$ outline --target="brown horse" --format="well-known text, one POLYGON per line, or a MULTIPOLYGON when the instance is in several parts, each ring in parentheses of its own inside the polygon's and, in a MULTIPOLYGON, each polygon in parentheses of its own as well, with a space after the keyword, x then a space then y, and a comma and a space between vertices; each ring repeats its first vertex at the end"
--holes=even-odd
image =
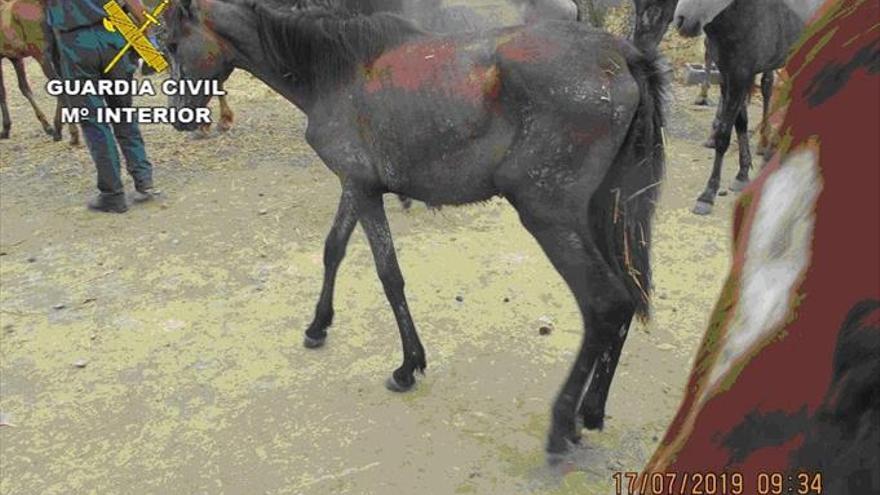
MULTIPOLYGON (((57 141, 61 141, 61 99, 57 101, 54 125, 50 125, 45 115, 36 103, 26 75, 24 60, 31 56, 37 60, 47 78, 56 80, 57 74, 52 62, 54 40, 45 23, 44 3, 40 0, 0 0, 0 111, 2 111, 2 130, 0 130, 0 139, 8 139, 10 134, 11 121, 8 109, 2 71, 2 59, 7 58, 11 61, 16 73, 20 90, 30 103, 45 132, 57 141)), ((79 143, 79 133, 75 124, 70 124, 70 142, 73 146, 79 143)))

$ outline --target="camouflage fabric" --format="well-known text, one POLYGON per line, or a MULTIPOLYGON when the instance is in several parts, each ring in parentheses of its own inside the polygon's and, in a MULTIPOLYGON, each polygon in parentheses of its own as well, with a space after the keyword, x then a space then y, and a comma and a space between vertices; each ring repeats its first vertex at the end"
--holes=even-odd
POLYGON ((46 5, 47 21, 50 27, 58 31, 69 31, 99 23, 106 16, 102 6, 106 0, 48 0, 46 5))
MULTIPOLYGON (((98 176, 97 187, 104 194, 122 194, 124 190, 120 169, 120 159, 117 142, 125 158, 127 169, 139 190, 152 185, 152 166, 147 158, 144 142, 137 123, 104 124, 87 117, 81 124, 91 156, 96 166, 98 176)), ((108 74, 103 74, 103 69, 126 43, 119 34, 108 31, 100 24, 71 31, 59 32, 57 38, 62 78, 68 79, 96 80, 103 79, 132 79, 135 68, 131 57, 123 57, 108 74)), ((73 107, 84 107, 89 109, 92 116, 96 115, 97 109, 103 107, 132 107, 133 103, 130 95, 118 96, 77 96, 69 98, 68 104, 73 107)))

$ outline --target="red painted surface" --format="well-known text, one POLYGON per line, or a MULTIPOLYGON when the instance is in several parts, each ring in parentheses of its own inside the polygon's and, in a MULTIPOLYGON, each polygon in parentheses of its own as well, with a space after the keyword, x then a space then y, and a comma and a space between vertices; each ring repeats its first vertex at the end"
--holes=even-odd
MULTIPOLYGON (((389 90, 400 90, 408 92, 435 92, 454 99, 474 104, 494 101, 500 94, 501 83, 499 69, 494 63, 480 65, 477 54, 472 52, 484 50, 483 46, 471 46, 462 41, 449 38, 421 40, 405 44, 386 53, 364 68, 366 81, 365 90, 371 94, 389 90)), ((511 61, 526 63, 546 63, 562 53, 564 48, 554 42, 531 33, 519 31, 509 31, 501 34, 496 47, 498 57, 511 61)))
POLYGON ((545 63, 553 60, 563 52, 563 48, 555 42, 547 39, 539 35, 527 32, 523 32, 514 34, 506 40, 502 41, 498 46, 498 52, 500 56, 508 60, 526 63, 531 63, 540 62, 545 63))
MULTIPOLYGON (((703 342, 681 406, 646 471, 686 472, 731 470, 745 473, 746 493, 755 493, 755 483, 758 472, 776 472, 798 467, 790 465, 790 455, 802 442, 801 434, 780 445, 768 446, 752 451, 739 463, 732 462, 732 453, 721 442, 751 414, 783 413, 794 416, 804 408, 811 416, 823 400, 831 381, 832 357, 842 320, 854 303, 867 298, 880 298, 880 233, 877 228, 880 200, 878 196, 880 149, 877 138, 880 133, 880 74, 870 74, 863 68, 857 69, 837 92, 817 107, 810 107, 804 94, 820 71, 830 64, 845 65, 864 47, 877 42, 880 32, 875 28, 880 20, 880 3, 870 0, 850 3, 825 15, 826 22, 790 59, 785 70, 793 77, 790 103, 784 119, 781 136, 790 136, 793 149, 813 141, 824 185, 818 199, 810 265, 796 292, 802 299, 774 341, 748 357, 746 366, 727 390, 711 390, 712 397, 701 407, 695 402, 705 388, 707 375, 711 373, 717 346, 708 338, 703 342)), ((735 254, 728 284, 738 293, 738 275, 742 269, 750 229, 766 178, 781 167, 778 156, 741 197, 735 219, 735 254)), ((734 311, 719 311, 737 303, 735 296, 721 300, 711 323, 709 333, 725 330, 734 311)))
POLYGON ((475 104, 485 100, 495 100, 500 92, 500 81, 498 69, 493 65, 474 65, 472 54, 467 53, 467 48, 460 46, 452 39, 438 39, 405 44, 383 55, 366 67, 366 79, 365 90, 369 93, 391 90, 400 90, 410 92, 437 92, 452 98, 475 104))

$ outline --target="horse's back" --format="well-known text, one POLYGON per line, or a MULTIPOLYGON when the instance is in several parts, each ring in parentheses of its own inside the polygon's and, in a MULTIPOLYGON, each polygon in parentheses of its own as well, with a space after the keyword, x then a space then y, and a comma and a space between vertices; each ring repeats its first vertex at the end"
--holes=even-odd
MULTIPOLYGON (((737 0, 704 28, 708 34, 728 38, 731 42, 727 46, 734 46, 739 53, 749 53, 749 60, 738 58, 727 63, 733 69, 750 69, 754 74, 782 67, 792 48, 801 35, 805 25, 798 13, 791 9, 786 0, 737 0)), ((721 64, 725 64, 725 53, 718 53, 718 60, 721 64)))
POLYGON ((560 115, 588 117, 606 123, 623 109, 634 109, 639 100, 639 88, 629 69, 629 60, 639 53, 625 41, 581 23, 562 21, 545 21, 499 37, 497 48, 497 62, 502 74, 507 75, 505 90, 509 94, 516 93, 531 104, 541 106, 560 115))
POLYGON ((363 144, 379 165, 375 174, 389 189, 434 204, 456 204, 482 200, 499 191, 495 170, 521 151, 526 134, 530 140, 543 136, 543 144, 529 144, 533 149, 550 147, 542 152, 578 175, 587 172, 581 167, 592 156, 606 168, 626 134, 640 99, 639 86, 629 70, 629 57, 637 53, 629 45, 609 35, 572 22, 548 22, 463 36, 426 36, 415 39, 388 51, 364 67, 359 80, 334 114, 351 111, 359 125, 358 136, 350 138, 363 144))

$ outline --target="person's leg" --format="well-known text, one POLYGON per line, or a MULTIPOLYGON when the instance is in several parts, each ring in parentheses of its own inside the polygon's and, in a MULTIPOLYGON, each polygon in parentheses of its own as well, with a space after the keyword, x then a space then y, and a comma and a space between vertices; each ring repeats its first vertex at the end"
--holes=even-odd
MULTIPOLYGON (((99 110, 107 105, 104 99, 97 96, 71 96, 68 100, 68 104, 74 107, 83 107, 88 109, 89 115, 81 121, 82 130, 97 172, 97 186, 100 192, 99 196, 89 204, 90 208, 106 211, 126 211, 124 189, 120 174, 120 160, 112 129, 108 124, 98 122, 96 117, 99 110)), ((100 65, 100 52, 107 49, 93 31, 87 28, 78 30, 72 33, 60 33, 57 39, 62 78, 98 81, 104 68, 100 65)))
MULTIPOLYGON (((112 125, 116 139, 125 158, 127 170, 134 180, 135 188, 139 193, 146 194, 153 188, 152 166, 147 158, 145 145, 137 122, 122 122, 112 125)), ((126 60, 121 60, 105 78, 118 79, 132 80, 135 67, 126 60)), ((115 108, 133 107, 133 99, 131 94, 112 96, 106 98, 108 107, 115 108)))

